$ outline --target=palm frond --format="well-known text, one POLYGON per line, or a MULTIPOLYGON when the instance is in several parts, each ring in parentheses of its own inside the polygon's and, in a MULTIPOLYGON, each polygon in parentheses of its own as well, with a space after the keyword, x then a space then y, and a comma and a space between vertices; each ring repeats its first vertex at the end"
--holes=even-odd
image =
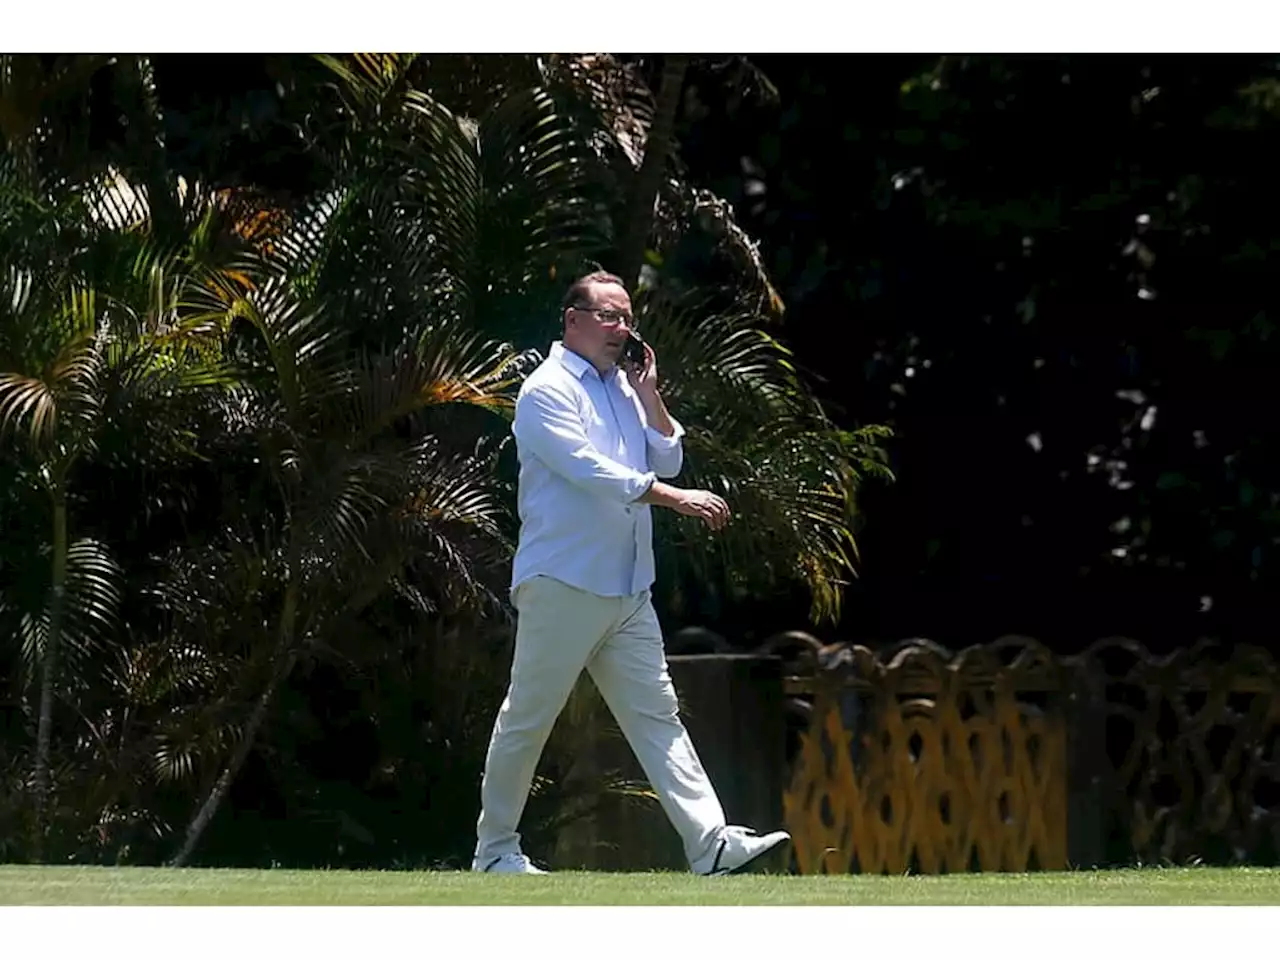
MULTIPOLYGON (((428 436, 399 457, 382 457, 381 502, 363 511, 349 509, 346 530, 331 530, 335 520, 323 528, 329 539, 309 542, 327 558, 316 568, 319 578, 310 588, 319 592, 308 629, 314 634, 327 616, 329 633, 340 619, 354 615, 387 590, 391 580, 422 609, 446 609, 453 614, 497 604, 492 575, 496 565, 510 553, 502 527, 506 512, 492 475, 498 444, 481 443, 472 451, 447 451, 437 438, 428 436)), ((339 513, 336 508, 323 507, 306 515, 339 513)))
POLYGON ((152 768, 156 782, 161 784, 191 782, 204 772, 217 767, 243 736, 243 725, 225 716, 210 717, 211 710, 188 709, 177 720, 171 719, 155 737, 152 746, 152 768))
POLYGON ((471 453, 445 453, 435 441, 427 441, 416 447, 415 486, 405 516, 411 539, 421 550, 412 564, 418 575, 428 574, 432 594, 447 605, 452 612, 481 609, 496 611, 502 607, 498 583, 512 548, 502 529, 507 512, 494 480, 493 465, 500 448, 499 444, 481 444, 471 453))
POLYGON ((415 54, 380 54, 358 53, 342 57, 330 55, 314 55, 316 60, 331 70, 341 83, 343 92, 349 99, 363 106, 382 102, 402 85, 405 76, 416 58, 415 54))
POLYGON ((414 488, 407 513, 420 522, 465 525, 495 539, 502 538, 499 521, 506 511, 494 490, 493 477, 494 462, 500 450, 500 443, 480 441, 472 451, 448 453, 436 438, 430 437, 413 446, 410 478, 414 488))
MULTIPOLYGON (((60 345, 58 352, 42 368, 30 373, 12 371, 0 373, 0 437, 24 434, 32 449, 49 450, 57 438, 72 444, 89 444, 101 404, 98 385, 103 365, 102 340, 87 331, 60 345)), ((81 311, 92 312, 92 303, 77 298, 81 311)))
POLYGON ((211 332, 225 330, 225 315, 236 299, 255 287, 262 270, 259 256, 240 233, 239 220, 245 213, 235 196, 211 189, 201 182, 155 175, 146 184, 133 181, 121 171, 111 167, 88 184, 83 199, 86 212, 82 223, 89 225, 84 254, 77 269, 106 302, 105 308, 117 329, 129 329, 140 335, 188 337, 203 326, 213 325, 211 332))
POLYGON ((284 277, 273 276, 265 284, 251 292, 237 305, 239 314, 257 330, 269 354, 273 376, 286 410, 296 424, 305 418, 308 407, 316 398, 342 392, 348 386, 344 381, 344 330, 334 314, 295 297, 284 277))
POLYGON ((633 169, 638 170, 642 162, 648 131, 653 122, 656 106, 652 93, 634 65, 624 63, 611 55, 559 55, 548 58, 545 71, 549 83, 568 90, 585 100, 592 114, 599 118, 602 140, 596 140, 595 147, 602 157, 607 157, 614 151, 620 152, 633 169))
POLYGON ((412 135, 402 148, 404 202, 407 215, 430 226, 420 252, 426 259, 424 274, 434 277, 432 301, 453 315, 467 318, 478 327, 503 338, 526 334, 533 323, 541 324, 545 310, 553 309, 565 275, 577 270, 584 258, 601 255, 610 239, 606 200, 589 175, 591 156, 574 121, 548 89, 533 89, 510 95, 474 121, 452 115, 444 106, 421 93, 408 94, 405 111, 413 118, 412 135))
POLYGON ((304 297, 314 291, 317 275, 322 272, 328 254, 341 235, 340 229, 344 212, 349 211, 361 195, 357 189, 338 186, 306 201, 288 216, 266 255, 266 261, 280 273, 295 278, 304 297))
MULTIPOLYGON (((83 538, 68 546, 66 578, 62 603, 61 642, 67 665, 65 672, 68 683, 80 683, 85 679, 79 671, 102 642, 113 635, 118 625, 118 613, 123 594, 124 573, 106 545, 90 538, 83 538)), ((21 619, 19 630, 21 654, 29 673, 33 673, 42 656, 49 629, 53 604, 58 600, 50 594, 39 610, 27 612, 21 619)))
POLYGON ((404 109, 414 138, 402 144, 395 162, 404 170, 405 201, 422 221, 431 225, 429 248, 436 271, 449 279, 454 295, 466 297, 472 290, 474 255, 479 237, 480 206, 484 184, 473 127, 454 115, 444 106, 422 92, 414 91, 407 95, 404 109), (429 155, 431 164, 422 163, 429 155))
POLYGON ((383 432, 398 420, 431 406, 465 404, 493 410, 511 409, 519 382, 518 370, 521 360, 508 345, 491 341, 461 325, 447 322, 428 325, 418 336, 389 355, 362 361, 354 403, 353 442, 359 446, 383 432))
POLYGON ((315 462, 309 464, 305 498, 296 505, 293 540, 295 550, 321 563, 372 562, 372 556, 385 546, 373 541, 369 534, 379 518, 392 506, 403 478, 401 456, 394 454, 371 454, 345 455, 335 449, 329 463, 315 462))
POLYGON ((131 183, 123 173, 115 168, 109 168, 86 186, 83 196, 90 222, 107 231, 122 233, 143 226, 150 217, 150 206, 145 189, 131 183))
POLYGON ((156 468, 164 464, 204 458, 201 430, 216 422, 212 414, 222 396, 240 386, 239 371, 232 365, 172 336, 145 338, 110 338, 101 389, 103 415, 97 445, 105 462, 118 463, 124 460, 138 460, 156 468))
POLYGON ((146 708, 166 703, 180 703, 186 699, 205 700, 213 696, 221 684, 227 683, 231 679, 233 662, 189 639, 173 638, 173 642, 147 640, 139 644, 121 644, 113 647, 113 656, 106 664, 103 676, 113 697, 117 702, 135 707, 146 708))
POLYGON ((658 531, 676 578, 691 576, 705 583, 719 583, 736 593, 765 593, 790 582, 804 582, 810 591, 813 615, 818 619, 838 617, 841 589, 856 572, 857 548, 853 532, 856 490, 867 477, 890 479, 881 442, 889 432, 880 426, 847 433, 834 427, 799 377, 787 348, 762 328, 766 321, 747 305, 727 306, 711 297, 692 299, 654 289, 637 297, 642 327, 658 354, 661 374, 688 434, 682 484, 717 491, 730 502, 738 518, 726 531, 713 536, 698 525, 659 514, 658 531))
POLYGON ((637 311, 646 339, 650 340, 659 356, 662 378, 684 409, 692 408, 702 414, 714 412, 718 419, 717 428, 722 431, 743 420, 751 430, 757 422, 771 422, 780 417, 816 412, 817 408, 798 377, 788 348, 761 327, 760 316, 744 305, 726 307, 706 297, 674 298, 658 291, 640 294, 636 299, 637 311))
POLYGON ((717 265, 722 265, 722 274, 735 278, 740 289, 736 296, 749 303, 762 319, 780 319, 785 312, 785 305, 770 276, 757 244, 737 222, 731 205, 709 190, 695 187, 682 179, 671 178, 666 181, 660 200, 655 224, 658 248, 670 254, 682 245, 688 245, 692 237, 705 237, 709 241, 710 259, 700 244, 696 254, 700 260, 697 270, 704 273, 717 265))
POLYGON ((554 97, 547 90, 535 89, 508 96, 479 121, 477 144, 487 202, 483 224, 493 251, 507 253, 512 270, 522 269, 540 275, 553 264, 598 250, 607 239, 592 201, 588 180, 589 156, 582 143, 577 127, 559 110, 554 97))

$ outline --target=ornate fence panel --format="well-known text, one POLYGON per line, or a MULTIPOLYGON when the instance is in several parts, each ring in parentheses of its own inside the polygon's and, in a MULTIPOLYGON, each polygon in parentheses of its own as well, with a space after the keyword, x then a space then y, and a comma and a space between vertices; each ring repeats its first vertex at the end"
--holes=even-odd
MULTIPOLYGON (((767 824, 781 814, 794 838, 794 866, 800 873, 1013 871, 1142 863, 1280 863, 1280 668, 1265 649, 1199 646, 1158 658, 1128 639, 1103 640, 1076 656, 1058 657, 1033 639, 1007 638, 954 653, 926 640, 911 640, 880 651, 849 645, 824 646, 803 632, 779 635, 749 656, 731 653, 728 644, 709 634, 673 637, 671 663, 691 733, 734 821, 767 824), (784 758, 782 740, 793 741, 784 758)), ((683 861, 677 840, 656 803, 601 819, 572 846, 573 830, 561 836, 564 864, 610 869, 679 868, 683 861)), ((627 747, 600 715, 583 724, 598 746, 570 752, 580 761, 609 759, 583 766, 590 783, 615 766, 642 777, 627 747)))
POLYGON ((1077 656, 1056 657, 1035 640, 1012 638, 954 653, 927 641, 913 640, 876 653, 860 646, 822 646, 804 634, 788 634, 771 645, 799 651, 786 683, 793 707, 807 715, 783 800, 799 872, 933 872, 1044 869, 1124 863, 1275 863, 1280 861, 1280 671, 1274 658, 1261 648, 1201 645, 1158 658, 1126 638, 1101 641, 1077 656))
POLYGON ((946 872, 1064 867, 1067 860, 1066 804, 1067 800, 1066 727, 1061 666, 1035 641, 1009 641, 954 654, 926 641, 915 641, 878 655, 861 646, 815 651, 820 667, 807 679, 793 678, 790 692, 814 697, 809 721, 784 799, 786 822, 793 835, 797 867, 801 873, 889 872, 946 872))
POLYGON ((1078 683, 1081 723, 1090 724, 1097 749, 1079 761, 1096 764, 1100 775, 1084 787, 1103 812, 1095 860, 1122 861, 1187 863, 1198 859, 1219 863, 1276 862, 1280 857, 1280 671, 1270 652, 1256 647, 1221 648, 1206 643, 1157 658, 1131 640, 1103 640, 1069 662, 1078 683))

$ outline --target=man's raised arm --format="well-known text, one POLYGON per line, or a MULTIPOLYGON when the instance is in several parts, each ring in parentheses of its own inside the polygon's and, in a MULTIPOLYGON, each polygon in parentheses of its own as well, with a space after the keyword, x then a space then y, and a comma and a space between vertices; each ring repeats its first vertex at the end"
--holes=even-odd
POLYGON ((660 394, 656 389, 642 390, 637 392, 646 416, 646 439, 649 455, 649 463, 658 478, 669 479, 679 476, 683 465, 683 446, 684 428, 669 412, 660 394))

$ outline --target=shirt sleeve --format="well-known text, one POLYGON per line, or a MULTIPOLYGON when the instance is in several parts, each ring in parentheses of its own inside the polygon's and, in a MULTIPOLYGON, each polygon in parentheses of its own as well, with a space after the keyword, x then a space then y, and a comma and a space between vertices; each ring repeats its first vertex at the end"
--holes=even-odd
POLYGON ((649 462, 656 477, 667 479, 676 477, 681 471, 683 464, 683 446, 682 439, 685 434, 684 428, 675 418, 671 417, 674 430, 671 436, 667 436, 650 426, 646 426, 645 431, 648 444, 649 462))
POLYGON ((545 463, 550 469, 576 485, 598 496, 622 503, 633 503, 647 492, 657 478, 654 472, 641 473, 613 460, 596 450, 588 439, 575 403, 561 391, 543 384, 523 392, 517 400, 513 431, 518 443, 545 463))

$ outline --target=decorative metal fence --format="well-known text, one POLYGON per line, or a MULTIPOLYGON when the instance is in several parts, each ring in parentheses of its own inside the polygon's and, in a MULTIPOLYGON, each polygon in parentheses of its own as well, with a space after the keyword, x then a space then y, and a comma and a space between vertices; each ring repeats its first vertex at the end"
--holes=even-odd
POLYGON ((1035 640, 1013 637, 953 653, 929 641, 913 640, 879 652, 852 645, 826 646, 795 632, 772 640, 761 653, 783 656, 788 704, 805 717, 783 796, 784 818, 795 839, 795 866, 801 873, 1006 871, 1139 862, 1275 862, 1280 851, 1280 675, 1272 655, 1258 648, 1222 649, 1205 644, 1158 658, 1131 640, 1103 640, 1077 656, 1057 656, 1035 640))

